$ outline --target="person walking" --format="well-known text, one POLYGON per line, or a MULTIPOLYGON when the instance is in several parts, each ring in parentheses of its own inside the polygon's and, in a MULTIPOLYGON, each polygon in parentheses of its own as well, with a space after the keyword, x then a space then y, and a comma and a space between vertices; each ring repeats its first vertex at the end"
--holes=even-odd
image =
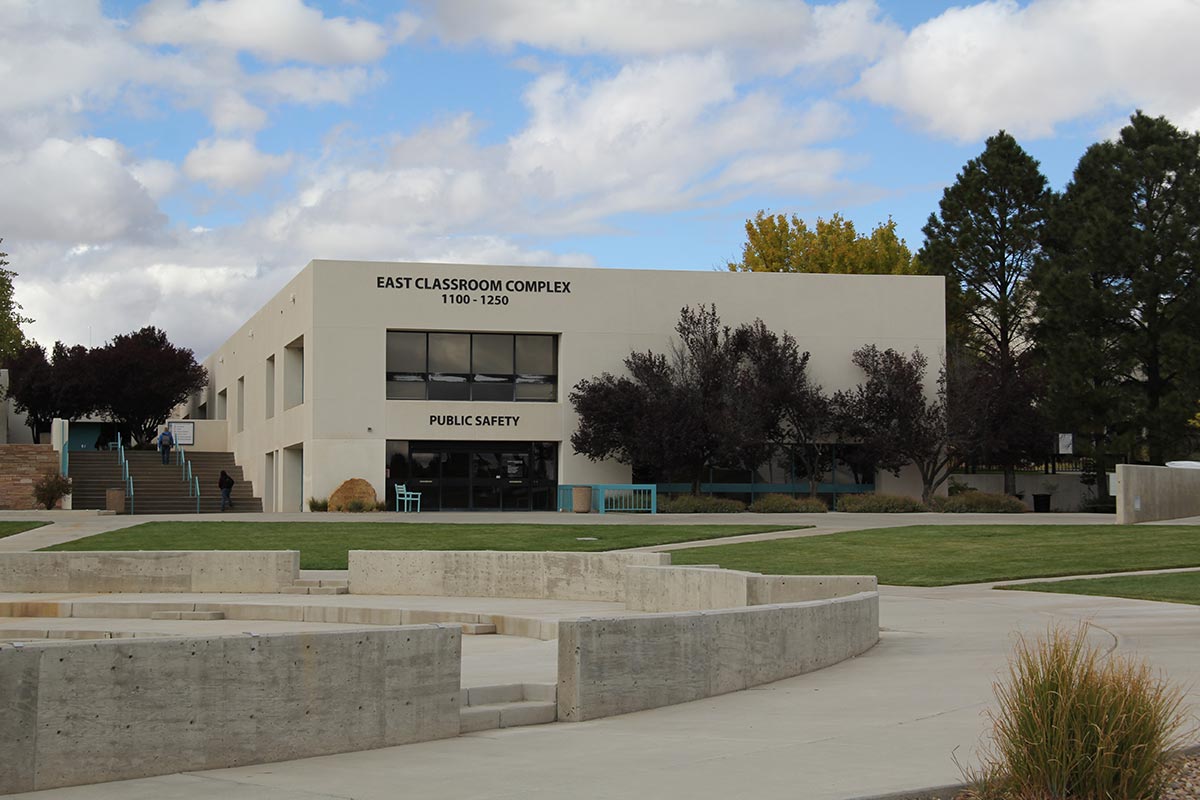
POLYGON ((232 509, 234 506, 231 496, 235 483, 231 476, 225 470, 221 470, 218 482, 218 487, 221 493, 221 501, 220 512, 225 511, 227 506, 232 509))
POLYGON ((161 452, 162 458, 162 463, 167 466, 170 462, 170 454, 171 450, 174 445, 174 438, 169 428, 165 428, 160 434, 158 438, 158 446, 161 452))

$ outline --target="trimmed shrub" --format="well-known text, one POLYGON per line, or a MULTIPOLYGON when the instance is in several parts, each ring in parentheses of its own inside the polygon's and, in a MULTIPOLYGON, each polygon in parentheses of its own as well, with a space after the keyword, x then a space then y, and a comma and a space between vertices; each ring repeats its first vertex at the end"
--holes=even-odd
POLYGON ((328 498, 319 499, 311 496, 308 500, 308 507, 311 512, 328 512, 328 498))
POLYGON ((854 494, 850 495, 840 495, 837 499, 837 508, 838 512, 863 513, 906 513, 921 512, 929 510, 917 499, 903 496, 882 494, 854 494))
POLYGON ((374 510, 375 504, 366 502, 361 499, 356 498, 348 501, 341 510, 352 513, 361 513, 370 510, 374 510))
POLYGON ((1010 661, 1008 678, 993 685, 999 708, 986 712, 991 724, 991 740, 983 751, 983 766, 978 770, 963 770, 974 786, 966 795, 977 800, 1003 800, 1007 798, 1120 798, 1127 800, 1148 800, 1159 797, 1171 775, 1171 752, 1185 741, 1186 710, 1183 706, 1184 691, 1152 672, 1144 661, 1105 653, 1086 643, 1086 624, 1073 631, 1053 629, 1033 643, 1021 638, 1010 661))
POLYGON ((657 508, 660 513, 738 513, 746 510, 746 505, 739 500, 701 495, 679 495, 675 497, 669 497, 659 496, 657 503, 657 508))
POLYGON ((797 498, 783 494, 767 494, 756 498, 746 509, 751 512, 762 513, 823 513, 828 511, 826 504, 819 499, 808 497, 797 498))
POLYGON ((71 480, 54 472, 47 472, 32 485, 35 500, 48 510, 55 508, 65 495, 71 494, 72 490, 71 480))
POLYGON ((1028 510, 1024 503, 1013 496, 975 491, 969 491, 946 497, 934 497, 931 502, 932 511, 948 513, 1023 513, 1028 510))

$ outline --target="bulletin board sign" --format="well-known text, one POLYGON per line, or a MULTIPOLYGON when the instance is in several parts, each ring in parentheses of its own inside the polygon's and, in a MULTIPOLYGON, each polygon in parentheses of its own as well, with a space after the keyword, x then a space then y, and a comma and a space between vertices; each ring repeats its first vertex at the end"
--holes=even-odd
POLYGON ((195 427, 194 422, 186 421, 173 421, 166 424, 171 433, 176 445, 191 446, 195 444, 195 427))

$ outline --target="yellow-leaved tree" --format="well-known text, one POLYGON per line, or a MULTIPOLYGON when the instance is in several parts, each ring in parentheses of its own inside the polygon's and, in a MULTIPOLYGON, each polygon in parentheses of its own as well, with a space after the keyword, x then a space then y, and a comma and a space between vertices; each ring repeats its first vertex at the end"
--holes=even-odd
POLYGON ((864 274, 922 274, 926 272, 915 258, 903 239, 897 236, 895 223, 892 219, 875 227, 868 236, 858 233, 853 223, 835 212, 829 220, 818 218, 812 229, 796 215, 770 214, 760 211, 745 224, 747 240, 743 247, 741 261, 726 264, 730 271, 757 272, 786 272, 864 274))

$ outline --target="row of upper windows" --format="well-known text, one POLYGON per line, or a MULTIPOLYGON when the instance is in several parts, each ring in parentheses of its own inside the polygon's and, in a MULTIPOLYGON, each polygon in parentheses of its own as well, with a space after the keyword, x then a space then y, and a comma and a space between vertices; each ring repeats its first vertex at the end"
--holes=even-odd
POLYGON ((386 371, 388 399, 434 400, 516 401, 547 402, 557 400, 557 336, 544 334, 487 334, 399 331, 387 331, 386 371))

